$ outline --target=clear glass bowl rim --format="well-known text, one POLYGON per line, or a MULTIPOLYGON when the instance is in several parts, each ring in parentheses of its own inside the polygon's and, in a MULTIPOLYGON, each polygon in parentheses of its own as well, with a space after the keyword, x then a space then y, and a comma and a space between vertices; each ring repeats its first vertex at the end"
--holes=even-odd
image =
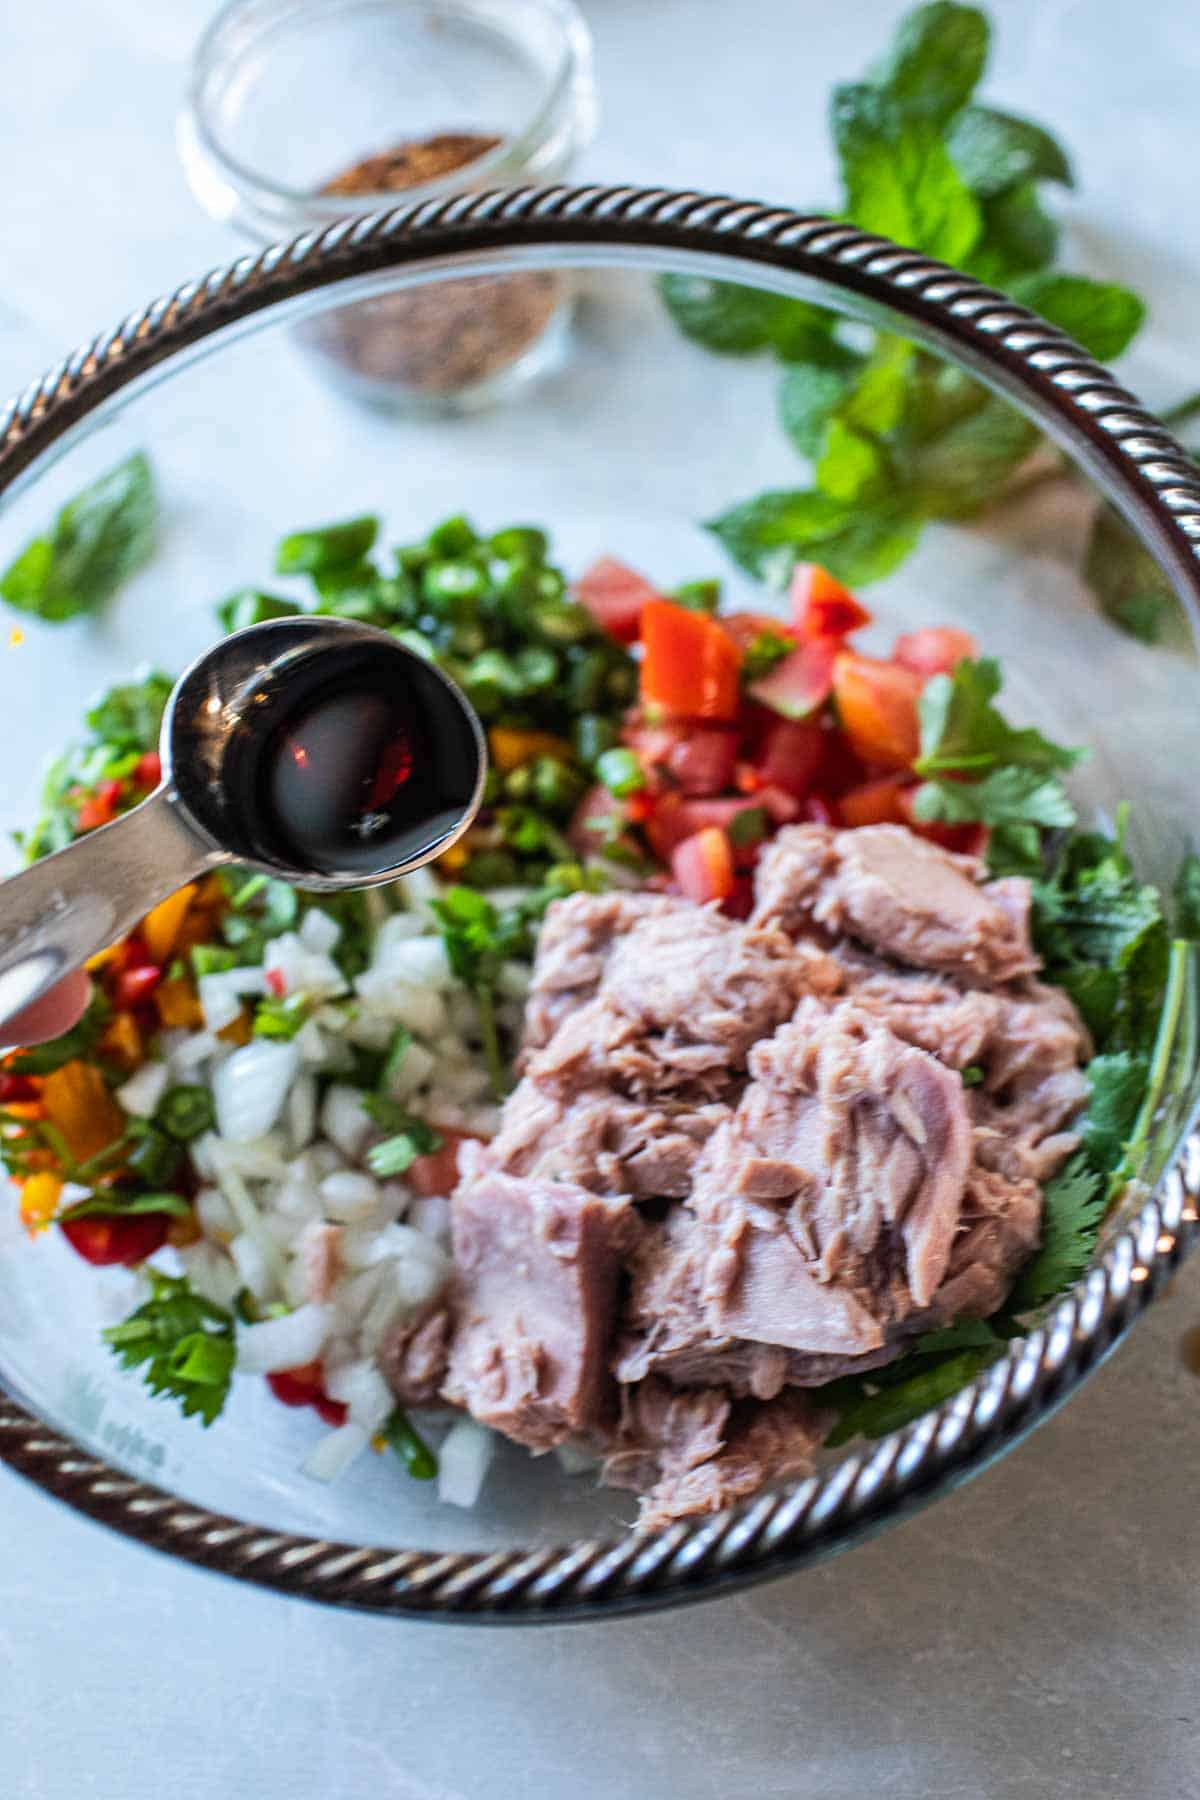
MULTIPOLYGON (((644 188, 552 187, 465 195, 346 220, 225 266, 151 304, 79 349, 0 411, 0 504, 133 394, 246 330, 388 286, 510 268, 601 263, 698 273, 810 299, 901 332, 962 366, 1019 407, 1085 469, 1166 572, 1200 635, 1200 473, 1170 434, 1071 340, 1014 302, 943 265, 836 221, 722 196, 644 188)), ((1152 1300, 1199 1238, 1200 1139, 1192 1119, 1153 1194, 1049 1317, 970 1386, 920 1420, 832 1469, 710 1519, 679 1523, 660 1534, 497 1552, 399 1551, 284 1534, 198 1507, 88 1455, 0 1391, 0 1459, 79 1512, 184 1560, 292 1595, 393 1615, 492 1622, 566 1621, 640 1611, 722 1593, 811 1563, 877 1531, 986 1467, 1067 1399, 1152 1300)))

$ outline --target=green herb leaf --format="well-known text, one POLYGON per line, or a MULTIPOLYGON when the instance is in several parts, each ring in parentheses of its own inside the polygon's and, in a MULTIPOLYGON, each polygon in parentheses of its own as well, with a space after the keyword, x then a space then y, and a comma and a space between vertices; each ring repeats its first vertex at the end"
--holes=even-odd
POLYGON ((998 497, 1004 482, 1035 448, 1040 436, 1032 424, 1000 398, 981 394, 979 408, 930 440, 914 454, 906 469, 907 479, 919 495, 924 510, 937 517, 965 516, 998 497))
POLYGON ((829 420, 816 470, 817 481, 822 491, 841 501, 859 502, 881 494, 889 484, 889 467, 886 455, 878 441, 860 432, 836 414, 829 420))
POLYGON ((141 1369, 149 1392, 178 1399, 184 1416, 199 1415, 208 1427, 223 1410, 231 1382, 235 1355, 233 1316, 195 1292, 186 1281, 148 1270, 151 1297, 124 1322, 103 1332, 104 1338, 126 1370, 141 1369))
POLYGON ((811 363, 797 363, 784 373, 779 392, 779 412, 782 426, 801 454, 813 460, 820 456, 829 421, 846 398, 852 386, 852 378, 848 370, 811 363))
POLYGON ((903 561, 919 537, 920 519, 901 499, 864 509, 815 490, 769 491, 707 522, 707 527, 721 542, 734 561, 749 572, 782 588, 797 560, 816 561, 848 585, 864 585, 889 573, 903 561))
POLYGON ((1200 857, 1190 850, 1182 860, 1173 891, 1175 915, 1175 936, 1200 943, 1200 857))
POLYGON ((429 1154, 441 1148, 444 1141, 439 1133, 424 1120, 410 1113, 390 1097, 378 1093, 366 1097, 363 1102, 364 1110, 384 1129, 393 1134, 367 1152, 367 1162, 372 1172, 381 1178, 403 1175, 418 1156, 429 1154))
POLYGON ((0 578, 0 595, 17 609, 54 623, 99 610, 135 572, 147 562, 154 549, 158 520, 158 505, 150 463, 144 452, 136 452, 62 506, 48 534, 31 541, 0 578))
POLYGON ((772 347, 794 335, 798 326, 827 337, 830 329, 829 315, 817 308, 790 301, 757 289, 690 275, 662 275, 658 283, 660 295, 673 320, 683 334, 706 349, 719 354, 746 355, 772 347))
POLYGON ((1031 181, 981 204, 983 226, 980 238, 965 266, 980 280, 1002 288, 1010 288, 1017 278, 1046 268, 1056 257, 1060 234, 1057 222, 1043 208, 1035 185, 1031 181))
POLYGON ((888 54, 872 72, 871 81, 885 88, 902 113, 945 125, 967 103, 982 76, 988 55, 990 30, 986 15, 977 9, 948 0, 935 0, 908 13, 900 22, 888 54))
POLYGON ((1042 835, 1035 825, 1020 823, 1003 823, 992 828, 988 843, 986 857, 989 871, 995 876, 1020 875, 1037 879, 1043 872, 1042 835))
POLYGON ((1065 828, 1075 823, 1075 809, 1057 777, 1031 768, 1008 766, 993 769, 976 781, 925 780, 918 789, 913 802, 915 815, 922 821, 955 824, 976 822, 988 825, 1034 824, 1049 828, 1065 828))
POLYGON ((1012 728, 992 703, 1003 683, 999 664, 991 658, 960 662, 951 675, 938 675, 928 682, 919 701, 921 755, 913 768, 924 777, 955 771, 986 772, 1006 764, 1046 772, 1070 770, 1085 752, 1057 745, 1033 728, 1012 728))
POLYGON ((1048 270, 1023 277, 1011 288, 1015 298, 1059 327, 1100 361, 1112 361, 1129 345, 1144 321, 1147 309, 1141 298, 1122 285, 1048 270))
POLYGON ((73 1203, 58 1213, 57 1222, 66 1222, 93 1217, 105 1218, 165 1214, 175 1217, 187 1217, 191 1210, 188 1202, 180 1195, 172 1192, 156 1192, 128 1194, 112 1189, 94 1193, 87 1198, 73 1203))
POLYGON ((281 541, 276 551, 275 572, 284 575, 300 574, 319 575, 346 565, 360 563, 370 552, 379 530, 379 519, 372 515, 365 515, 331 525, 292 533, 281 541))
POLYGON ((1152 555, 1136 538, 1113 507, 1103 504, 1097 511, 1088 540, 1083 567, 1084 579, 1097 597, 1104 613, 1120 628, 1142 643, 1153 644, 1168 638, 1183 645, 1190 638, 1185 616, 1172 586, 1152 555))
POLYGON ((1018 1314, 1042 1305, 1073 1284, 1088 1267, 1106 1208, 1106 1198, 1101 1178, 1080 1155, 1075 1157, 1045 1186, 1041 1247, 1019 1275, 1008 1302, 1009 1310, 1018 1314))
POLYGON ((1092 1089, 1083 1128, 1083 1145, 1089 1164, 1100 1174, 1110 1173, 1121 1160, 1125 1146, 1132 1133, 1147 1084, 1149 1065, 1146 1057, 1123 1052, 1093 1057, 1086 1071, 1092 1089))
POLYGON ((217 619, 225 632, 233 632, 251 625, 300 614, 302 609, 294 603, 252 588, 243 588, 230 595, 216 606, 217 619))
POLYGON ((949 127, 947 140, 950 156, 966 184, 981 200, 997 197, 1029 181, 1048 180, 1072 187, 1074 177, 1065 151, 1048 131, 1031 121, 982 105, 971 105, 963 109, 949 127))
POLYGON ((935 115, 905 113, 888 92, 867 84, 851 84, 834 89, 831 123, 841 169, 847 214, 862 228, 951 263, 964 261, 981 233, 979 206, 957 172, 947 150, 935 115))
POLYGON ((938 1360, 917 1354, 909 1365, 910 1372, 874 1393, 865 1393, 846 1408, 826 1441, 828 1447, 837 1447, 859 1436, 874 1440, 904 1427, 967 1385, 1000 1356, 1004 1345, 998 1340, 993 1343, 959 1350, 938 1360))
POLYGON ((173 686, 171 678, 159 671, 152 671, 136 682, 114 687, 94 702, 85 715, 85 724, 93 740, 110 750, 143 753, 154 749, 158 744, 164 710, 173 686))
POLYGON ((311 1003, 304 994, 294 994, 281 998, 267 996, 259 1000, 254 1013, 253 1032, 255 1036, 281 1041, 289 1041, 297 1035, 307 1021, 311 1010, 311 1003))

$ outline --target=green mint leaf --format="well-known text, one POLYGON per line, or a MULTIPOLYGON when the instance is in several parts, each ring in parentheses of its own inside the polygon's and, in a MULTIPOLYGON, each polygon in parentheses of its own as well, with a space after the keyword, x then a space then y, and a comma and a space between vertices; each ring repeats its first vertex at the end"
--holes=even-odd
POLYGON ((856 374, 840 412, 847 424, 864 432, 881 436, 890 432, 899 424, 905 413, 911 375, 917 356, 915 345, 890 333, 880 333, 870 356, 856 374))
POLYGON ((150 557, 155 546, 159 509, 150 462, 144 452, 136 452, 62 506, 48 534, 31 541, 0 578, 0 594, 13 607, 52 624, 99 610, 150 557))
POLYGON ((231 632, 253 625, 299 614, 302 609, 295 603, 252 588, 242 588, 233 593, 215 607, 217 618, 224 631, 231 632))
POLYGON ((978 243, 965 265, 979 280, 1008 290, 1020 278, 1045 269, 1056 257, 1059 241, 1059 225, 1043 208, 1034 183, 1027 183, 1007 193, 981 203, 982 229, 978 243))
POLYGON ((961 662, 951 675, 935 676, 926 686, 919 701, 921 755, 914 766, 919 775, 932 776, 953 771, 987 771, 1005 764, 1046 772, 1070 770, 1085 752, 1055 744, 1033 728, 1012 728, 992 703, 1003 684, 999 664, 992 658, 961 662))
POLYGON ((1109 1173, 1120 1163, 1125 1146, 1133 1131, 1149 1076, 1149 1066, 1146 1057, 1124 1051, 1093 1057, 1086 1071, 1092 1089, 1083 1127, 1083 1147, 1091 1167, 1101 1175, 1109 1173))
POLYGON ((829 420, 815 472, 819 488, 836 499, 851 502, 868 500, 881 494, 888 487, 889 469, 888 458, 877 440, 860 432, 836 415, 829 420))
POLYGON ((886 92, 864 83, 836 88, 833 98, 832 127, 840 162, 847 214, 858 226, 948 262, 963 263, 976 242, 982 225, 978 204, 955 170, 934 118, 905 116, 886 92))
POLYGON ((1067 155, 1052 134, 1031 121, 982 105, 964 107, 948 128, 947 143, 951 158, 967 186, 981 199, 993 199, 1029 181, 1047 180, 1073 187, 1073 175, 1067 155))
POLYGON ((1142 643, 1174 642, 1182 646, 1189 641, 1189 631, 1183 610, 1172 586, 1154 558, 1136 538, 1113 507, 1103 504, 1096 513, 1085 552, 1083 574, 1107 618, 1142 643))
POLYGON ((968 102, 983 74, 988 54, 990 30, 986 15, 975 8, 943 0, 911 10, 900 22, 888 53, 871 73, 873 83, 883 86, 902 113, 944 125, 968 102))
POLYGON ((1200 941, 1200 857, 1190 850, 1182 860, 1173 891, 1175 917, 1174 921, 1175 935, 1196 942, 1200 941))
POLYGON ((1113 360, 1123 352, 1138 332, 1146 316, 1145 303, 1135 293, 1120 284, 1052 271, 1045 271, 1025 276, 1012 285, 1013 297, 1071 336, 1101 362, 1113 360))
POLYGON ((1045 1304, 1071 1285, 1087 1270, 1107 1205, 1101 1179, 1081 1155, 1073 1158, 1045 1187, 1041 1247, 1020 1274, 1009 1298, 1008 1309, 1017 1314, 1045 1304))
POLYGON ((996 498, 1004 482, 1039 444, 1038 430, 1011 406, 997 397, 982 395, 978 408, 921 447, 907 464, 906 475, 926 510, 935 517, 963 517, 996 498))
POLYGON ((816 490, 782 490, 766 492, 706 522, 733 560, 750 573, 782 588, 797 560, 816 561, 849 586, 865 585, 890 573, 907 556, 919 537, 921 520, 901 498, 866 510, 816 490))
POLYGON ((827 425, 850 391, 852 379, 847 371, 810 363, 797 363, 787 369, 780 385, 778 401, 780 420, 784 429, 801 454, 815 461, 821 453, 827 425))
POLYGON ((379 519, 371 514, 330 525, 292 533, 281 541, 276 550, 275 573, 285 575, 299 574, 322 575, 341 566, 359 564, 370 552, 379 530, 379 519))
POLYGON ((684 335, 707 350, 726 355, 747 355, 769 348, 780 311, 790 303, 762 290, 699 276, 670 274, 659 277, 658 292, 674 323, 684 335))
POLYGON ((916 817, 927 823, 957 824, 978 822, 989 826, 1029 824, 1050 828, 1067 828, 1075 822, 1075 811, 1058 777, 1035 769, 1009 766, 993 769, 977 781, 927 780, 918 788, 913 804, 916 817))

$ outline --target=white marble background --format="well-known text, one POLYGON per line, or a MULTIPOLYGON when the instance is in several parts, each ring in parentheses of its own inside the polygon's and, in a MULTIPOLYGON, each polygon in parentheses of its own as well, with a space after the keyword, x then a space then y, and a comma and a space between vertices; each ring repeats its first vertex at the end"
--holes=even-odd
MULTIPOLYGON (((990 1475, 894 1533, 831 1565, 718 1605, 636 1622, 513 1633, 358 1619, 251 1592, 145 1554, 57 1509, 9 1475, 0 1474, 0 1794, 7 1800, 127 1800, 163 1792, 182 1800, 526 1800, 861 1800, 1189 1800, 1200 1795, 1200 1385, 1179 1366, 1178 1339, 1200 1316, 1200 1259, 1077 1402, 990 1475)), ((0 10, 0 388, 13 387, 74 341, 229 252, 225 235, 196 212, 173 157, 172 126, 191 42, 210 11, 205 0, 13 0, 0 10)), ((1069 209, 1075 263, 1132 280, 1152 299, 1153 323, 1128 369, 1150 401, 1198 383, 1196 170, 1200 165, 1200 28, 1190 0, 993 0, 1000 41, 989 91, 999 102, 1050 120, 1075 151, 1086 184, 1069 209)), ((801 203, 831 191, 822 97, 877 49, 897 8, 891 0, 583 0, 596 35, 603 118, 586 174, 713 186, 801 203)))

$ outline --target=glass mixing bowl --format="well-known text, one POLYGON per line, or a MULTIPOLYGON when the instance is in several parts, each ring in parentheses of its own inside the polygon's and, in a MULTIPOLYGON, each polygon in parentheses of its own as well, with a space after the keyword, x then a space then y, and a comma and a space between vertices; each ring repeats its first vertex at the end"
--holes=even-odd
MULTIPOLYGON (((1177 445, 1101 370, 1055 330, 969 279, 844 225, 735 201, 659 191, 554 189, 459 197, 335 225, 212 273, 82 348, 0 416, 0 565, 40 529, 64 499, 135 447, 153 454, 166 509, 159 555, 97 620, 56 627, 25 622, 0 652, 7 763, 3 825, 29 818, 42 762, 73 732, 89 695, 148 659, 178 670, 213 637, 212 601, 267 574, 274 540, 294 527, 375 509, 398 542, 463 509, 489 528, 514 518, 547 521, 569 568, 610 550, 666 583, 719 571, 735 604, 762 606, 762 589, 729 569, 700 522, 755 491, 798 484, 796 455, 775 421, 773 371, 756 358, 714 358, 680 337, 660 307, 653 278, 663 270, 809 300, 904 334, 981 378, 1028 413, 1119 507, 1174 583, 1192 626, 1200 615, 1200 481, 1177 445), (571 362, 500 409, 461 419, 402 420, 364 415, 321 388, 289 340, 293 326, 330 308, 446 278, 531 270, 580 270, 586 295, 571 362)), ((320 1427, 248 1380, 212 1431, 200 1429, 117 1371, 98 1331, 130 1305, 124 1276, 91 1271, 53 1234, 29 1244, 6 1204, 0 1225, 0 1457, 74 1508, 176 1556, 293 1594, 399 1614, 511 1620, 599 1615, 706 1595, 798 1566, 855 1541, 988 1464, 1069 1394, 1147 1304, 1195 1235, 1200 1140, 1188 1137, 1195 1094, 1160 1130, 1143 1187, 1110 1225, 1092 1270, 1044 1322, 969 1388, 893 1438, 831 1458, 817 1475, 716 1517, 637 1537, 624 1498, 513 1450, 501 1452, 476 1511, 446 1508, 384 1458, 364 1458, 339 1484, 324 1488, 297 1472, 320 1427)), ((1044 500, 991 515, 983 529, 930 529, 915 556, 869 593, 885 634, 931 621, 963 624, 1005 661, 1010 708, 1094 752, 1075 786, 1083 808, 1108 817, 1131 796, 1135 853, 1150 878, 1166 881, 1195 826, 1200 710, 1191 655, 1141 646, 1098 614, 1075 573, 1080 509, 1048 488, 1044 500)))

